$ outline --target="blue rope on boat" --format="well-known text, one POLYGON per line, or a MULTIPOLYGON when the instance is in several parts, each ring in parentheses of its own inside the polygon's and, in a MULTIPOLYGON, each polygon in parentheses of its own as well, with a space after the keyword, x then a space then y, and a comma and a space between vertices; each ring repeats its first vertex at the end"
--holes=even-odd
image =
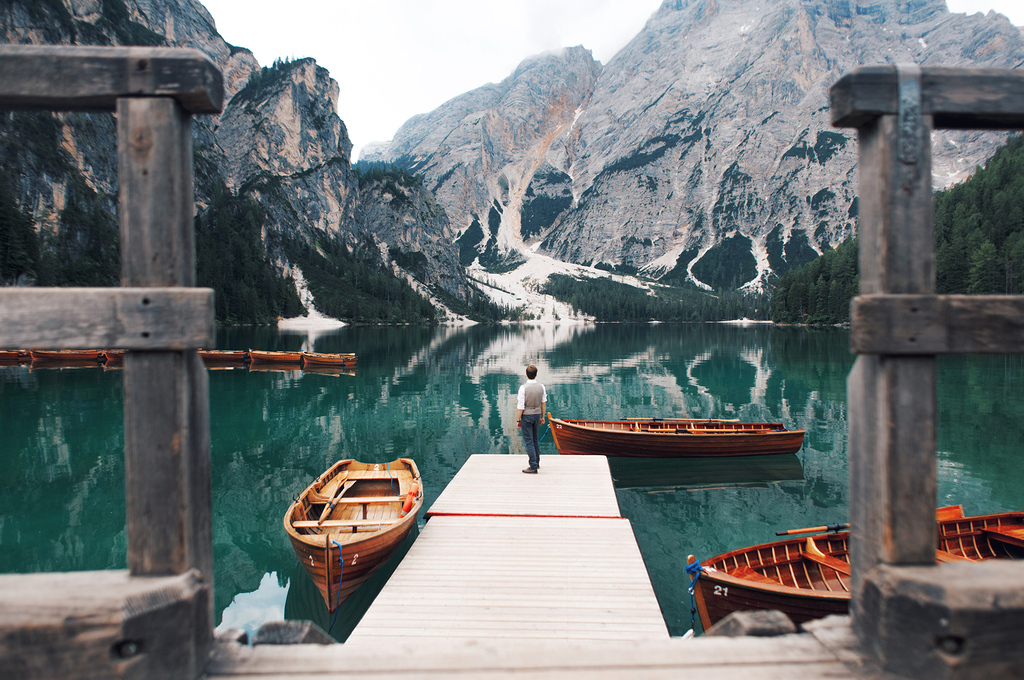
MULTIPOLYGON (((340 600, 340 594, 343 578, 343 564, 342 545, 331 538, 330 541, 339 548, 339 580, 338 593, 336 601, 340 600)), ((340 602, 338 602, 335 612, 328 630, 329 635, 336 621, 338 613, 340 609, 340 602)))
POLYGON ((538 444, 539 444, 550 430, 550 426, 548 426, 548 427, 538 440, 538 444))
POLYGON ((390 470, 389 463, 386 463, 386 470, 389 476, 390 481, 392 490, 395 496, 399 495, 399 491, 395 486, 395 480, 390 470))
POLYGON ((691 601, 691 631, 694 627, 696 608, 694 591, 696 583, 702 571, 702 567, 699 561, 695 559, 694 563, 685 565, 686 571, 692 578, 688 589, 691 601))

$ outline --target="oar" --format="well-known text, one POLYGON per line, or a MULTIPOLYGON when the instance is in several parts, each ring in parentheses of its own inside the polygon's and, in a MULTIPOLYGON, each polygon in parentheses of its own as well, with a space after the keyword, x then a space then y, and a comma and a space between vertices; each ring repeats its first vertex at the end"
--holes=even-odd
POLYGON ((800 529, 796 529, 785 531, 777 531, 775 535, 779 536, 792 535, 806 533, 817 533, 829 531, 837 532, 844 529, 848 529, 850 525, 849 523, 825 525, 800 529))
POLYGON ((318 520, 318 524, 322 523, 331 513, 346 490, 354 484, 354 479, 351 483, 348 481, 349 471, 345 470, 344 472, 340 473, 341 481, 336 488, 332 498, 326 505, 318 520))

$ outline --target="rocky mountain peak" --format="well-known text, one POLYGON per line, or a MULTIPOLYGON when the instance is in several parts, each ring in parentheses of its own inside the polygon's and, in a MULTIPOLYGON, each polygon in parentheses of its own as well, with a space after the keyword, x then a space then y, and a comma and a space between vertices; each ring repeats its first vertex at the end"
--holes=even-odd
MULTIPOLYGON (((560 114, 536 129, 557 132, 520 139, 469 134, 494 121, 526 121, 549 107, 536 98, 544 95, 544 88, 524 88, 533 98, 501 98, 510 89, 476 90, 405 126, 380 156, 381 160, 408 161, 437 189, 438 199, 462 231, 460 239, 464 263, 478 256, 482 265, 506 266, 534 250, 571 262, 720 289, 765 287, 777 275, 838 244, 856 232, 857 205, 856 137, 830 126, 827 89, 846 71, 864 64, 911 62, 926 65, 1014 67, 1024 62, 1022 32, 998 16, 949 14, 943 0, 665 0, 641 31, 603 68, 594 67, 592 87, 581 97, 582 89, 566 88, 576 99, 567 98, 560 114), (455 116, 452 105, 455 101, 467 105, 455 116), (579 102, 566 123, 570 101, 579 102), (461 168, 473 168, 474 175, 460 175, 461 168)), ((934 164, 937 189, 963 177, 992 153, 1002 137, 983 133, 935 134, 934 164)))

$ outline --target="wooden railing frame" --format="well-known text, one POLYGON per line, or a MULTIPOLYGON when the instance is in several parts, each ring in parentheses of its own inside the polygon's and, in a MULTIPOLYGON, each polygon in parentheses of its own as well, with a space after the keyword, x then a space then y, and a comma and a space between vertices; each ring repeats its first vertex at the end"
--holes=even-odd
MULTIPOLYGON (((932 205, 931 134, 934 129, 1024 129, 1024 73, 1012 70, 987 70, 885 65, 859 68, 843 76, 830 90, 833 126, 856 128, 859 144, 860 222, 859 226, 861 294, 851 306, 851 349, 858 355, 848 380, 849 420, 849 487, 853 580, 851 624, 866 651, 888 671, 916 677, 953 677, 964 668, 994 667, 998 664, 976 640, 999 626, 984 623, 987 612, 972 612, 973 619, 954 613, 919 622, 897 599, 907 596, 907 584, 918 584, 923 591, 941 582, 944 607, 978 586, 977 580, 954 576, 975 565, 936 565, 936 355, 947 353, 1021 353, 1024 349, 1024 296, 935 296, 935 248, 932 205), (904 585, 900 595, 889 587, 896 581, 904 585)), ((1024 585, 1024 566, 1000 565, 1019 575, 1019 585, 1024 585)))
POLYGON ((193 222, 192 115, 219 113, 224 100, 221 70, 203 53, 192 49, 24 46, 0 46, 0 109, 117 112, 121 287, 117 289, 13 289, 0 292, 0 346, 35 348, 128 348, 124 361, 124 420, 128 572, 98 572, 0 577, 0 591, 19 599, 20 606, 0 614, 0 664, 19 677, 103 677, 196 678, 203 672, 213 645, 213 577, 208 380, 196 348, 214 346, 213 292, 196 288, 193 222))

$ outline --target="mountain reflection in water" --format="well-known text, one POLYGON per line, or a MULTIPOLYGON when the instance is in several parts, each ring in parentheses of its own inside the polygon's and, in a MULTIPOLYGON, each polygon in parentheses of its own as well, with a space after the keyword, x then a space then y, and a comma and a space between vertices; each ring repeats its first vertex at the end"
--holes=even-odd
MULTIPOLYGON (((526 364, 537 364, 553 415, 569 418, 688 417, 775 421, 808 431, 802 453, 765 460, 611 462, 622 514, 630 520, 671 633, 681 635, 691 625, 684 562, 690 552, 703 559, 726 550, 774 539, 775 530, 847 521, 846 378, 852 365, 848 331, 715 325, 611 324, 594 326, 348 327, 315 336, 266 328, 218 329, 218 348, 355 352, 359 359, 354 375, 236 370, 210 371, 215 609, 218 623, 256 628, 262 616, 312 619, 326 630, 332 622, 296 559, 281 524, 290 501, 336 459, 349 458, 372 462, 414 457, 423 477, 427 509, 471 454, 525 455, 515 423, 515 398, 526 364)), ((126 568, 121 372, 90 368, 59 370, 0 365, 0 462, 5 472, 0 494, 0 572, 23 572, 126 568)), ((1020 509, 1024 358, 1018 357, 949 357, 939 359, 939 503, 963 503, 969 514, 1020 509)), ((355 602, 340 613, 332 632, 343 640, 362 615, 355 602)), ((557 454, 549 434, 541 441, 542 455, 557 454)), ((359 599, 373 599, 369 588, 359 599)))

